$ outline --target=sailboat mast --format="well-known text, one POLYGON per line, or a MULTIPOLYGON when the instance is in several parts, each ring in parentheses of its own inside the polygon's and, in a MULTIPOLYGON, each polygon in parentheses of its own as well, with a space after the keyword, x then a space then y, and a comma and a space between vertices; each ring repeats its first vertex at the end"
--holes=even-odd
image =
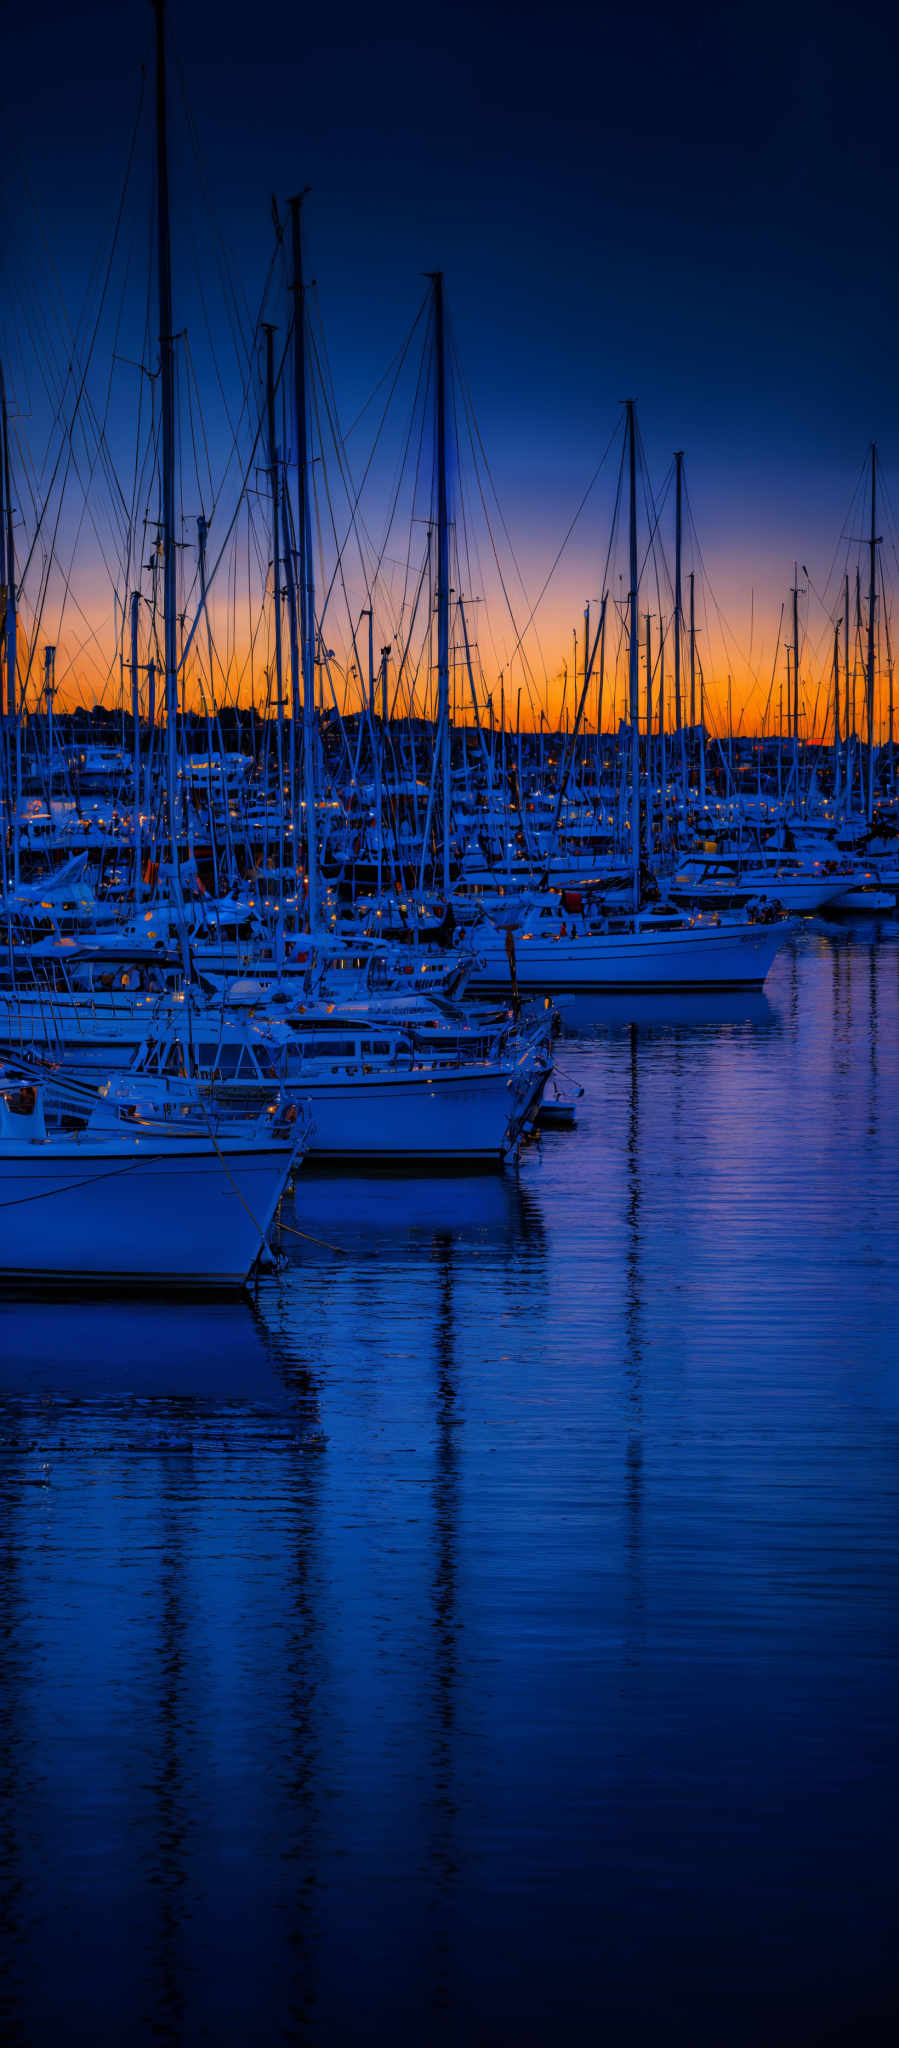
POLYGON ((793 607, 793 667, 792 720, 794 747, 794 760, 798 763, 799 717, 799 666, 798 565, 794 562, 794 585, 792 589, 793 607))
POLYGON ((7 401, 2 368, 0 364, 0 429, 2 433, 2 471, 2 515, 0 519, 0 559, 5 596, 5 652, 7 731, 7 754, 12 810, 13 872, 15 887, 19 882, 19 812, 21 792, 21 735, 18 711, 17 678, 17 609, 7 401))
POLYGON ((437 580, 438 684, 438 734, 442 752, 443 846, 443 894, 448 899, 450 887, 451 803, 451 745, 449 691, 449 537, 446 458, 446 386, 443 275, 439 270, 433 277, 434 304, 436 394, 437 580))
POLYGON ((15 566, 7 404, 3 371, 0 364, 0 430, 2 438, 2 473, 0 480, 2 491, 2 516, 0 520, 0 566, 5 595, 5 651, 7 715, 11 729, 16 718, 16 605, 15 566))
POLYGON ((867 726, 868 766, 866 812, 867 823, 872 823, 874 799, 874 707, 875 659, 876 556, 877 545, 876 524, 876 445, 872 444, 871 455, 871 519, 869 545, 869 581, 867 635, 867 726))
POLYGON ((175 415, 170 212, 168 170, 165 39, 165 0, 153 0, 156 22, 156 167, 157 189, 157 303, 159 338, 161 411, 161 532, 163 571, 163 636, 167 740, 167 796, 173 879, 177 891, 180 887, 176 795, 176 762, 178 702, 175 513, 175 415))
POLYGON ((653 851, 653 760, 652 657, 651 615, 648 611, 645 617, 646 708, 646 787, 644 824, 645 838, 645 848, 647 863, 651 862, 653 851))
POLYGON ((285 855, 284 832, 284 715, 281 574, 280 476, 276 437, 274 356, 274 330, 271 324, 264 324, 265 339, 266 418, 271 497, 272 531, 274 638, 276 696, 276 741, 279 866, 278 896, 283 912, 285 855))
POLYGON ((629 713, 631 744, 631 842, 633 907, 635 914, 639 908, 640 828, 639 648, 639 621, 638 617, 639 579, 637 541, 636 452, 635 402, 630 399, 626 401, 627 415, 629 487, 629 713))
MULTIPOLYGON (((695 736, 696 652, 695 599, 695 574, 691 571, 689 577, 689 653, 690 675, 690 709, 691 725, 695 736)), ((704 728, 701 722, 700 729, 700 758, 701 768, 704 774, 704 751, 705 743, 704 728)), ((684 803, 684 814, 686 818, 687 792, 686 777, 684 777, 683 795, 684 803)))
POLYGON ((131 691, 133 766, 133 829, 134 855, 133 882, 135 907, 139 906, 141 899, 142 861, 141 793, 140 780, 140 706, 138 657, 140 593, 133 590, 130 601, 131 691))
MULTIPOLYGON (((674 642, 675 671, 674 682, 675 708, 675 724, 678 732, 681 763, 682 796, 685 810, 687 799, 687 761, 681 690, 681 655, 683 608, 682 603, 682 512, 683 490, 683 452, 675 452, 675 619, 674 642)), ((690 717, 692 726, 695 718, 695 667, 691 651, 690 684, 690 717)), ((691 616, 692 612, 693 579, 691 573, 691 616)))
POLYGON ((306 372, 305 294, 302 252, 301 211, 305 192, 290 199, 292 284, 294 303, 294 400, 296 443, 298 573, 303 691, 303 758, 308 887, 306 925, 312 931, 318 922, 318 851, 317 842, 315 728, 315 658, 316 644, 314 566, 312 535, 306 372))
POLYGON ((850 750, 851 717, 850 696, 850 589, 848 569, 845 575, 843 624, 844 630, 844 703, 845 711, 843 727, 845 745, 844 754, 844 776, 846 791, 847 807, 851 807, 851 783, 850 750))

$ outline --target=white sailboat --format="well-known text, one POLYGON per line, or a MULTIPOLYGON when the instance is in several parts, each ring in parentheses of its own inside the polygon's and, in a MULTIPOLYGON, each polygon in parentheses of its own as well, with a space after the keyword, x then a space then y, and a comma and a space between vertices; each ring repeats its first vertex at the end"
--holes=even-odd
POLYGON ((184 1128, 136 1114, 130 1122, 106 1113, 89 1119, 79 1130, 47 1130, 42 1088, 14 1083, 0 1089, 0 1281, 190 1289, 239 1289, 259 1258, 289 1176, 301 1157, 307 1127, 295 1118, 292 1124, 275 1116, 251 1129, 184 1128))

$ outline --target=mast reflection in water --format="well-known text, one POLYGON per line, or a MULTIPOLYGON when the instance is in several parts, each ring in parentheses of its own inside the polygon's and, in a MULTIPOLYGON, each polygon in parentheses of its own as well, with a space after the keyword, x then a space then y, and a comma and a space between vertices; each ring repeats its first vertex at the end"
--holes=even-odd
POLYGON ((5 1309, 0 1384, 0 1881, 5 1933, 0 2018, 4 2041, 299 2040, 814 2042, 851 2025, 872 2041, 897 2018, 894 1955, 897 1656, 899 945, 806 930, 778 963, 764 998, 569 1009, 561 1065, 586 1085, 577 1133, 549 1133, 516 1174, 467 1180, 299 1176, 286 1266, 241 1306, 16 1302, 5 1309))

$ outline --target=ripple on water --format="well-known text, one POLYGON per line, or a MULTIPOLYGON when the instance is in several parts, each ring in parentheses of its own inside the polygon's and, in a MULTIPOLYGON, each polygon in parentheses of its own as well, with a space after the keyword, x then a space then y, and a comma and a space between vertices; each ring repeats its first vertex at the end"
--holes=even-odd
POLYGON ((568 1004, 560 1061, 586 1087, 576 1133, 548 1133, 515 1175, 436 1178, 299 1176, 288 1265, 244 1304, 16 1303, 5 1308, 0 1383, 0 1890, 9 1943, 0 2021, 9 2040, 374 2039, 814 2041, 847 2022, 896 2018, 894 1954, 899 1440, 899 946, 881 936, 807 930, 778 959, 763 995, 568 1004))

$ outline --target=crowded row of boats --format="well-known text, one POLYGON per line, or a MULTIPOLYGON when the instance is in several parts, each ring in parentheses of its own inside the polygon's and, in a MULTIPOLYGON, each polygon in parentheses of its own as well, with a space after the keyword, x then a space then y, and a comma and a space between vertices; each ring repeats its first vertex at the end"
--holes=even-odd
POLYGON ((146 591, 116 602, 120 634, 131 633, 117 714, 100 729, 55 707, 53 646, 45 647, 43 697, 27 702, 39 617, 22 661, 9 421, 1 387, 0 514, 4 693, 0 913, 0 1269, 7 1281, 240 1287, 288 1229, 284 1200, 298 1171, 360 1166, 504 1168, 547 1121, 574 1121, 573 1088, 554 1073, 564 994, 760 987, 800 916, 894 911, 899 883, 899 827, 892 757, 838 729, 827 761, 792 737, 758 743, 754 788, 727 767, 717 789, 703 719, 686 727, 681 695, 681 648, 696 650, 682 595, 680 465, 671 642, 678 723, 669 733, 647 645, 645 719, 641 699, 641 566, 637 532, 637 434, 633 404, 626 405, 621 475, 629 490, 628 597, 621 614, 628 668, 628 716, 610 733, 601 722, 607 603, 584 634, 583 691, 566 732, 485 732, 472 680, 470 717, 452 715, 450 628, 471 670, 468 625, 451 566, 445 317, 441 274, 431 280, 432 499, 427 548, 435 700, 401 717, 388 690, 388 647, 374 664, 374 593, 368 592, 368 689, 357 713, 323 699, 329 657, 316 590, 300 200, 290 202, 293 490, 275 432, 276 403, 285 410, 268 327, 260 430, 269 450, 273 688, 264 715, 242 723, 211 698, 196 715, 183 702, 184 662, 201 628, 212 652, 204 520, 201 524, 197 610, 189 625, 177 587, 175 362, 166 151, 164 7, 157 1, 158 528, 146 591), (599 677, 592 731, 586 707, 599 677))
MULTIPOLYGON (((899 869, 888 805, 873 832, 826 809, 764 823, 726 806, 682 820, 672 844, 634 881, 613 853, 548 880, 536 868, 494 869, 487 880, 454 873, 447 899, 435 889, 371 889, 321 882, 319 924, 308 927, 304 870, 247 871, 216 897, 207 883, 215 818, 194 812, 191 835, 150 886, 136 883, 128 835, 98 855, 55 858, 48 844, 20 856, 18 888, 8 883, 0 908, 0 1192, 3 1272, 14 1277, 210 1286, 240 1284, 265 1252, 285 1190, 301 1167, 502 1168, 547 1118, 574 1120, 571 1084, 553 1077, 559 1007, 567 992, 759 987, 800 916, 895 909, 899 869)), ((477 797, 485 820, 509 802, 508 792, 482 786, 477 797)), ((579 809, 601 825, 603 791, 582 786, 579 809)), ((8 822, 8 852, 20 821, 8 822)))

